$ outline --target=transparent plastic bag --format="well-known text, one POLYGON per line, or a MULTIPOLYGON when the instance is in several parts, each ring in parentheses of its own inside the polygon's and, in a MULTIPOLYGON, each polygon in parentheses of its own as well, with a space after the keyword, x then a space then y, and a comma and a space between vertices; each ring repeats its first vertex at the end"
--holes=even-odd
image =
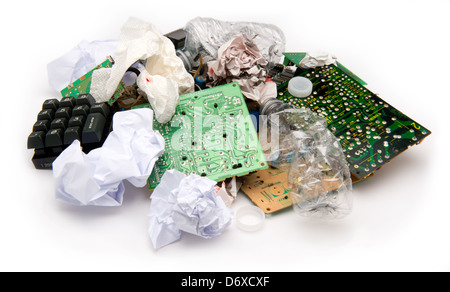
POLYGON ((263 106, 261 114, 268 116, 268 125, 272 136, 274 131, 279 135, 279 147, 272 147, 266 154, 268 160, 272 167, 280 168, 289 172, 288 179, 291 199, 296 212, 303 215, 325 219, 336 219, 343 218, 352 211, 352 184, 350 171, 344 154, 338 139, 328 130, 326 120, 318 116, 308 109, 293 109, 279 100, 272 100, 263 106))
POLYGON ((262 55, 268 62, 279 63, 283 56, 286 40, 283 32, 277 27, 271 24, 266 24, 246 22, 227 22, 209 18, 198 17, 188 22, 184 28, 186 35, 185 47, 181 50, 177 50, 177 54, 183 61, 187 70, 191 70, 199 65, 199 57, 202 56, 205 62, 217 59, 217 53, 220 47, 237 35, 244 34, 256 44, 262 55))

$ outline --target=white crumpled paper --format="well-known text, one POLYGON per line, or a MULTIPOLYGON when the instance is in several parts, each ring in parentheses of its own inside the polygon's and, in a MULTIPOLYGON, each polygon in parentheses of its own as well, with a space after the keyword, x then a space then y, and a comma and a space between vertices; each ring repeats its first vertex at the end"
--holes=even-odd
POLYGON ((336 62, 337 58, 333 55, 322 51, 310 51, 312 52, 307 52, 305 57, 300 61, 299 66, 306 69, 320 67, 326 65, 335 64, 336 66, 336 62))
POLYGON ((116 40, 106 40, 104 41, 94 41, 90 42, 86 41, 81 42, 69 52, 57 59, 47 65, 48 80, 51 87, 55 90, 59 92, 106 60, 108 56, 112 56, 118 43, 116 40))
POLYGON ((165 172, 158 186, 153 192, 151 196, 151 205, 149 213, 149 232, 150 238, 155 250, 179 240, 183 231, 206 238, 212 238, 221 234, 231 222, 233 215, 231 209, 227 208, 224 202, 217 194, 218 189, 215 182, 205 177, 201 177, 197 175, 191 175, 187 176, 175 170, 170 170, 165 172))
POLYGON ((101 148, 97 148, 86 154, 81 151, 80 142, 76 140, 60 154, 53 164, 53 174, 56 186, 56 198, 67 203, 82 206, 88 205, 103 206, 121 206, 124 192, 123 180, 127 180, 136 187, 144 187, 153 169, 155 162, 164 151, 165 143, 163 137, 152 129, 153 113, 151 109, 144 108, 120 112, 116 113, 113 118, 113 130, 109 135, 101 148))
POLYGON ((170 40, 159 33, 154 26, 136 18, 130 18, 122 28, 117 48, 114 54, 115 60, 115 64, 110 68, 102 68, 94 71, 92 78, 91 89, 91 93, 98 102, 105 102, 109 100, 116 90, 120 82, 128 69, 139 60, 145 60, 146 64, 145 68, 147 72, 141 72, 140 78, 141 90, 147 94, 147 97, 155 112, 156 119, 161 123, 166 123, 171 119, 174 109, 178 103, 179 95, 185 94, 194 91, 194 78, 185 70, 182 60, 176 56, 174 45, 170 40), (148 78, 148 76, 165 81, 157 86, 152 82, 145 82, 148 78))
POLYGON ((265 68, 268 62, 261 54, 258 48, 244 33, 235 37, 220 48, 218 52, 218 59, 214 61, 208 62, 208 75, 212 82, 208 85, 212 87, 223 83, 238 82, 244 96, 249 99, 257 101, 261 104, 267 99, 271 99, 277 97, 277 87, 275 83, 267 78, 267 71, 265 68))

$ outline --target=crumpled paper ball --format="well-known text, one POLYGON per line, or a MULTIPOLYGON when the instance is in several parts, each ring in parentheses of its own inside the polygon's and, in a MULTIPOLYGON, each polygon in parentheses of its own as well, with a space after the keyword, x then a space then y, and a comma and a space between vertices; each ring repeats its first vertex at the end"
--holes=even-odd
POLYGON ((233 212, 227 207, 223 201, 217 194, 218 189, 215 181, 194 174, 187 176, 176 170, 170 170, 165 172, 161 180, 160 184, 156 187, 151 196, 151 205, 149 213, 149 233, 153 246, 157 249, 174 242, 180 238, 182 232, 190 233, 207 239, 215 237, 221 234, 228 227, 232 220, 233 216, 233 212))
POLYGON ((239 77, 242 73, 246 73, 254 77, 262 73, 265 75, 262 66, 267 65, 267 61, 262 56, 256 45, 244 35, 239 35, 222 46, 218 52, 218 60, 212 63, 211 67, 213 70, 212 74, 216 78, 239 77))
POLYGON ((208 62, 208 77, 210 81, 208 84, 209 88, 232 82, 238 82, 244 96, 249 99, 257 101, 261 104, 266 99, 277 97, 277 89, 276 84, 269 79, 266 68, 268 62, 261 54, 258 48, 245 34, 240 34, 225 44, 218 50, 218 59, 214 61, 208 62))

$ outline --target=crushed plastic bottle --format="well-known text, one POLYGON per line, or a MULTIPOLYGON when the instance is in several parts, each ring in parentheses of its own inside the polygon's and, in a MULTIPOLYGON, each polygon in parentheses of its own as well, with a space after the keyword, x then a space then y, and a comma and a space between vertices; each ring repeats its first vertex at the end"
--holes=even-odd
POLYGON ((352 187, 351 174, 341 146, 336 137, 328 130, 326 120, 318 116, 309 109, 294 109, 280 100, 273 99, 268 101, 261 106, 261 114, 268 117, 268 129, 273 133, 275 131, 279 138, 278 144, 265 154, 272 167, 280 168, 289 172, 288 179, 291 199, 295 210, 298 214, 325 219, 338 219, 346 216, 352 211, 352 187))

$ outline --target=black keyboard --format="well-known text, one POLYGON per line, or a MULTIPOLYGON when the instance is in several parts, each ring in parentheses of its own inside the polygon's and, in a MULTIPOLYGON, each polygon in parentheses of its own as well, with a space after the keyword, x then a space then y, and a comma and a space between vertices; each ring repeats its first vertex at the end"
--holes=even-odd
POLYGON ((87 154, 92 150, 101 147, 111 130, 112 117, 115 111, 108 103, 96 103, 95 99, 89 94, 83 94, 76 97, 65 97, 60 100, 56 99, 49 99, 44 101, 42 108, 37 117, 37 120, 33 126, 32 132, 28 137, 28 149, 34 149, 34 154, 32 161, 36 169, 51 169, 53 162, 59 155, 66 148, 75 140, 79 140, 81 144, 83 152, 87 154))

